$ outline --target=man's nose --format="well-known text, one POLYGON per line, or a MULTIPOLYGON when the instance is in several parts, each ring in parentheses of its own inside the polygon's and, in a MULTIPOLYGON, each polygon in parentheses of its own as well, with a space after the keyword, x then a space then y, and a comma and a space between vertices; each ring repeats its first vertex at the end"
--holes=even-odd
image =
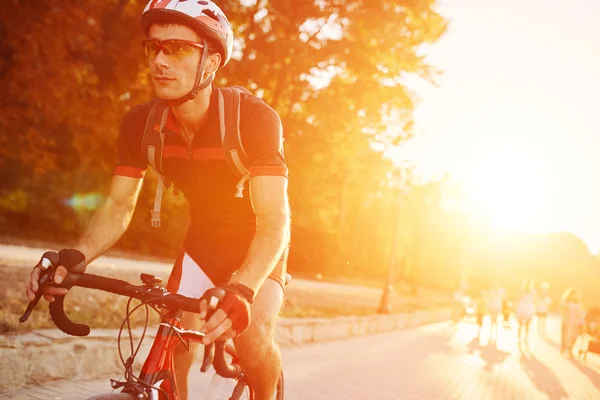
POLYGON ((160 49, 152 61, 157 68, 165 68, 169 66, 168 62, 168 58, 165 54, 163 50, 164 49, 160 49))

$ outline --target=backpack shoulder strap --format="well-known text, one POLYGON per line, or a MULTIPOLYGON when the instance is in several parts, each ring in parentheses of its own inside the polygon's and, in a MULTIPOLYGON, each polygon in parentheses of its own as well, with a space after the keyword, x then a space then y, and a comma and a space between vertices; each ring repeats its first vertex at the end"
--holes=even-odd
POLYGON ((234 87, 223 87, 218 89, 218 103, 220 131, 222 144, 225 157, 230 167, 235 174, 240 179, 236 187, 235 197, 242 198, 245 181, 249 180, 250 174, 247 167, 248 163, 247 154, 243 146, 240 129, 240 104, 241 106, 240 92, 247 92, 244 88, 234 87))
POLYGON ((162 177, 162 156, 164 144, 164 133, 162 131, 167 119, 169 111, 169 107, 161 104, 159 101, 155 101, 152 106, 146 122, 142 142, 142 155, 148 160, 148 164, 158 172, 162 177))
POLYGON ((152 106, 149 114, 146 123, 142 140, 142 155, 147 158, 149 165, 158 172, 159 176, 155 195, 153 211, 151 209, 151 219, 153 227, 160 227, 161 221, 160 214, 163 190, 165 185, 162 169, 162 156, 164 144, 164 133, 162 131, 167 119, 170 107, 162 105, 159 101, 155 101, 152 106))

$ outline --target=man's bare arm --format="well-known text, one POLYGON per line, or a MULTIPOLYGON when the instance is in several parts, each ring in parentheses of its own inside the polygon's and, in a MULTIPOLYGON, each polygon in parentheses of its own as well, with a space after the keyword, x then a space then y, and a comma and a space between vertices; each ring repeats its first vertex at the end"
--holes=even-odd
POLYGON ((112 182, 108 197, 103 205, 94 214, 84 232, 77 241, 74 248, 82 252, 86 257, 87 264, 91 262, 98 257, 116 243, 126 230, 132 218, 142 184, 142 179, 115 175, 112 182))
POLYGON ((240 283, 251 288, 256 294, 279 260, 284 250, 288 246, 290 238, 290 211, 287 190, 287 178, 280 176, 258 176, 251 179, 250 188, 251 198, 257 221, 256 232, 246 257, 240 269, 231 280, 232 283, 240 283))
MULTIPOLYGON (((86 229, 74 247, 83 253, 88 264, 113 245, 122 235, 130 223, 141 186, 142 179, 119 176, 114 176, 107 199, 101 208, 96 211, 86 229)), ((39 288, 38 282, 41 268, 37 267, 32 270, 29 283, 26 287, 26 293, 29 301, 33 301, 39 288)), ((50 286, 46 288, 44 298, 51 302, 55 300, 54 295, 67 295, 67 289, 50 286)), ((58 266, 54 276, 56 283, 61 283, 67 273, 67 269, 63 266, 58 266)))

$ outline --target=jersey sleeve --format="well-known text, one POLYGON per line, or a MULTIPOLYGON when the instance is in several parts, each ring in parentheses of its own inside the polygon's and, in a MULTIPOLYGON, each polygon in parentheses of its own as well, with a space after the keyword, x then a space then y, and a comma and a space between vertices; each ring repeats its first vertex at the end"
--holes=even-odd
POLYGON ((135 106, 124 118, 120 130, 118 140, 118 159, 114 175, 125 176, 135 178, 143 178, 145 172, 147 168, 147 160, 143 157, 141 145, 145 126, 145 119, 143 113, 142 106, 135 106))
POLYGON ((245 123, 242 123, 240 127, 243 144, 245 148, 248 159, 248 167, 251 178, 257 176, 283 176, 287 178, 288 174, 288 169, 285 160, 283 146, 283 129, 280 117, 277 112, 263 102, 252 104, 253 109, 250 117, 245 119, 245 123))

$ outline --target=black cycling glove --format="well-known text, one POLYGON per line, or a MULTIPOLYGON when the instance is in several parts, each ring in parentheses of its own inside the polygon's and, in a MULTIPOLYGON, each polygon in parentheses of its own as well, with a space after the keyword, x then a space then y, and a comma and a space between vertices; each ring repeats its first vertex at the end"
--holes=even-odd
POLYGON ((54 265, 54 267, 63 266, 70 272, 81 273, 85 272, 86 266, 86 260, 84 254, 78 250, 74 249, 62 249, 57 253, 52 251, 44 253, 38 265, 43 269, 46 267, 41 267, 44 259, 50 260, 54 265))
POLYGON ((215 297, 219 300, 216 308, 224 311, 232 322, 232 328, 236 331, 239 336, 249 325, 251 320, 250 311, 250 305, 253 301, 254 293, 251 289, 241 284, 235 283, 220 287, 209 289, 203 296, 208 302, 211 307, 211 297, 215 297))

